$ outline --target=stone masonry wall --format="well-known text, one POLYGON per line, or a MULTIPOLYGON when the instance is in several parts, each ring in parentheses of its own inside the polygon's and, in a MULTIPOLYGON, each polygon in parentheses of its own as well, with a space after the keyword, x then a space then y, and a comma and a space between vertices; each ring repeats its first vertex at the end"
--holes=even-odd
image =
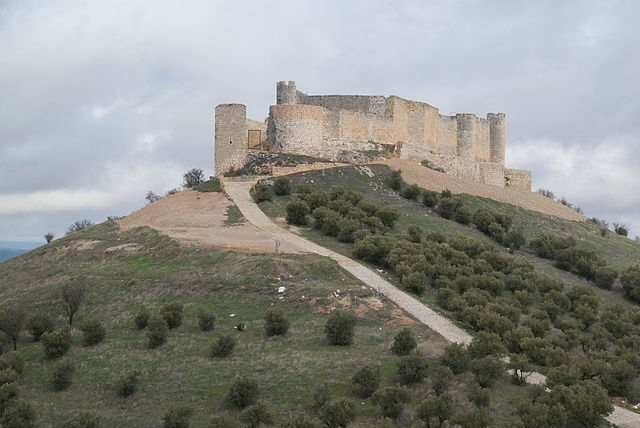
POLYGON ((514 169, 505 169, 505 185, 508 187, 515 188, 523 190, 531 190, 531 184, 532 180, 531 175, 531 171, 514 169))
POLYGON ((219 176, 231 169, 235 169, 240 167, 244 164, 247 154, 247 129, 246 106, 241 104, 223 104, 217 106, 215 110, 215 134, 214 167, 214 175, 219 176))

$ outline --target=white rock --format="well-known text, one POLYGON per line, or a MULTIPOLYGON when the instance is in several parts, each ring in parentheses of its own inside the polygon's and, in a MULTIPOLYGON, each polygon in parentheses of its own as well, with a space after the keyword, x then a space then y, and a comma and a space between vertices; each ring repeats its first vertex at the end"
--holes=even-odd
POLYGON ((277 290, 278 293, 281 294, 285 292, 286 288, 284 286, 280 286, 277 290))
POLYGON ((229 315, 231 318, 235 317, 235 315, 237 314, 233 313, 229 315))

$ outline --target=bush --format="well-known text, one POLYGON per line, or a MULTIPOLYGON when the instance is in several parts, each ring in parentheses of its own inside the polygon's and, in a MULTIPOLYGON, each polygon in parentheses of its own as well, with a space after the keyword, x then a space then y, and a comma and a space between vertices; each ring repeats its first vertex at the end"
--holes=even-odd
POLYGON ((479 384, 473 384, 471 387, 467 396, 468 400, 474 404, 478 407, 483 407, 488 408, 490 404, 490 390, 486 388, 482 388, 479 384))
POLYGON ((0 369, 0 386, 8 384, 12 384, 18 380, 19 376, 17 372, 11 368, 3 368, 5 369, 0 369))
POLYGON ((304 196, 312 193, 313 192, 313 188, 314 187, 309 184, 305 183, 298 185, 296 189, 296 193, 302 196, 304 196))
POLYGON ((241 428, 240 422, 236 419, 228 414, 222 413, 223 414, 218 414, 212 417, 206 428, 241 428))
POLYGON ((391 349, 394 354, 401 356, 407 355, 413 351, 417 347, 417 343, 410 329, 404 327, 394 338, 394 342, 391 349))
POLYGON ((17 350, 17 341, 21 334, 26 322, 26 313, 20 308, 15 308, 3 309, 0 313, 0 331, 4 333, 13 343, 13 349, 17 350))
POLYGON ((453 343, 444 347, 444 355, 441 358, 442 363, 451 369, 454 374, 459 374, 468 370, 470 363, 470 357, 463 345, 457 343, 453 343))
POLYGON ((39 341, 41 337, 44 333, 50 332, 54 330, 55 326, 53 319, 45 313, 41 312, 32 316, 27 322, 26 328, 33 337, 34 341, 39 341))
POLYGON ((423 381, 427 374, 428 367, 429 365, 427 360, 421 353, 414 353, 406 356, 402 356, 398 364, 398 373, 401 383, 411 385, 419 383, 423 381))
POLYGON ((204 182, 204 175, 202 170, 194 168, 187 171, 183 176, 183 186, 186 188, 191 188, 200 184, 204 182))
POLYGON ((330 345, 347 346, 351 345, 353 341, 354 329, 357 322, 357 318, 353 313, 344 311, 334 311, 329 317, 325 326, 325 331, 327 339, 330 345))
POLYGON ((395 209, 388 207, 383 207, 376 210, 375 216, 379 218, 385 226, 385 227, 392 228, 397 220, 400 218, 400 213, 395 209))
POLYGON ((256 403, 260 394, 258 383, 252 378, 244 376, 240 376, 235 378, 230 387, 227 397, 229 402, 238 408, 242 409, 247 407, 256 403))
POLYGON ((454 219, 457 211, 462 208, 462 202, 458 199, 451 197, 442 197, 439 201, 435 208, 435 209, 439 216, 446 219, 454 219))
POLYGON ((356 414, 356 408, 354 403, 350 400, 344 398, 339 400, 334 400, 326 403, 319 409, 318 414, 319 418, 326 424, 328 428, 341 428, 345 427, 355 420, 356 414))
POLYGON ((317 208, 327 205, 329 201, 329 197, 326 192, 319 190, 321 191, 316 191, 308 195, 304 198, 309 207, 309 210, 312 211, 317 208))
POLYGON ((61 391, 66 389, 71 386, 72 382, 72 376, 75 371, 75 367, 73 363, 69 360, 62 360, 55 364, 53 368, 52 375, 52 385, 55 391, 61 391))
POLYGON ((80 329, 83 333, 83 342, 84 346, 90 346, 98 344, 103 341, 106 334, 106 329, 99 320, 93 319, 87 319, 80 325, 80 329))
POLYGON ((447 393, 440 396, 427 396, 417 409, 417 417, 425 422, 427 426, 431 426, 431 419, 437 419, 440 427, 454 414, 454 402, 450 394, 447 393))
POLYGON ((115 391, 118 397, 126 398, 132 395, 137 391, 139 382, 139 377, 140 373, 136 370, 129 370, 119 375, 115 382, 115 391))
POLYGON ((490 356, 479 358, 471 360, 471 370, 475 375, 479 385, 482 387, 491 387, 497 378, 498 379, 504 370, 503 364, 497 358, 490 356))
POLYGON ((472 220, 472 213, 469 208, 463 205, 459 205, 456 210, 453 218, 456 222, 461 224, 466 225, 470 224, 472 220))
POLYGON ((400 194, 403 197, 410 200, 417 200, 419 197, 421 193, 421 189, 415 184, 407 186, 406 186, 401 189, 400 194))
POLYGON ((162 345, 166 342, 168 334, 168 329, 167 324, 164 319, 154 314, 149 320, 146 333, 148 341, 148 348, 156 348, 162 345))
POLYGON ((290 324, 288 319, 283 314, 282 310, 277 309, 269 310, 265 316, 265 331, 268 336, 281 335, 285 335, 289 328, 290 324))
POLYGON ((18 375, 22 375, 24 370, 25 365, 24 361, 18 352, 14 351, 11 351, 4 354, 0 357, 0 369, 6 369, 8 368, 14 370, 18 375))
POLYGON ((366 398, 370 396, 378 389, 380 382, 380 368, 377 366, 373 367, 369 366, 364 366, 355 373, 352 378, 352 387, 355 395, 361 398, 366 398))
POLYGON ((67 352, 71 345, 72 339, 70 330, 68 326, 64 326, 51 332, 44 333, 41 337, 41 341, 46 358, 51 359, 59 358, 67 352))
POLYGON ((275 195, 282 196, 289 195, 291 192, 291 181, 286 177, 280 177, 275 180, 273 186, 273 190, 275 195))
POLYGON ((628 268, 621 274, 620 279, 624 292, 627 297, 635 302, 640 303, 640 266, 633 266, 628 268))
POLYGON ((273 418, 267 407, 264 403, 257 403, 257 404, 250 406, 243 410, 239 418, 246 424, 248 428, 259 428, 262 424, 269 425, 273 423, 273 418))
POLYGON ((628 227, 623 224, 614 223, 614 231, 618 234, 627 237, 629 232, 628 227))
POLYGON ((100 425, 100 417, 94 413, 88 412, 82 412, 73 416, 61 425, 60 424, 60 428, 98 428, 100 425))
POLYGON ((397 191, 401 189, 404 183, 404 182, 401 175, 401 170, 393 170, 390 175, 389 184, 392 189, 397 191))
POLYGON ((438 196, 439 196, 437 192, 427 190, 423 190, 422 197, 422 204, 426 207, 430 208, 434 208, 438 203, 438 196))
POLYGON ((235 338, 232 335, 226 334, 219 337, 215 342, 210 345, 209 353, 211 357, 218 358, 227 358, 232 354, 236 344, 235 338))
POLYGON ((265 201, 270 201, 273 197, 273 191, 272 187, 266 184, 256 184, 252 189, 250 193, 253 199, 257 203, 261 203, 265 201))
POLYGON ((144 309, 137 313, 134 319, 134 323, 137 329, 140 330, 145 329, 147 326, 151 315, 149 311, 145 309, 144 309))
POLYGON ((16 383, 8 383, 0 386, 0 416, 4 413, 7 407, 17 398, 18 394, 18 388, 16 383))
POLYGON ((164 428, 188 428, 190 425, 190 420, 193 413, 193 408, 186 406, 173 406, 165 413, 162 419, 164 428))
POLYGON ((325 403, 332 399, 332 386, 328 383, 321 383, 314 391, 313 397, 315 405, 318 408, 322 407, 325 403))
POLYGON ((209 331, 213 330, 215 323, 216 318, 214 313, 203 310, 199 310, 197 314, 198 320, 198 325, 201 331, 209 331))
POLYGON ((427 277, 423 272, 415 272, 402 276, 402 286, 412 293, 418 295, 422 295, 426 289, 427 277))
POLYGON ((36 416, 35 410, 33 408, 29 403, 21 400, 13 400, 7 407, 0 420, 0 425, 4 428, 30 428, 35 426, 36 416))
POLYGON ((299 414, 290 419, 283 422, 281 428, 320 428, 319 423, 304 414, 299 414))
POLYGON ((339 227, 339 231, 337 237, 340 242, 353 243, 355 239, 354 236, 357 231, 361 229, 361 225, 359 221, 351 219, 343 219, 338 223, 339 227))
POLYGON ((615 281, 618 276, 617 272, 610 268, 605 266, 601 266, 595 270, 594 282, 598 287, 609 290, 611 289, 615 281))
POLYGON ((454 375, 450 368, 443 366, 436 366, 430 374, 431 383, 435 393, 438 396, 442 395, 447 389, 454 375))
POLYGON ((401 414, 403 410, 403 403, 407 403, 410 399, 410 394, 406 389, 394 387, 386 387, 375 392, 372 397, 372 402, 380 407, 382 412, 383 416, 390 418, 397 419, 401 414))
POLYGON ((178 302, 172 302, 164 305, 161 311, 161 314, 169 329, 174 329, 180 326, 182 322, 183 309, 183 305, 178 302))
POLYGON ((516 229, 512 229, 506 234, 504 244, 509 248, 513 250, 517 250, 521 248, 521 247, 525 245, 526 241, 524 234, 521 229, 516 229))
POLYGON ((293 200, 286 205, 286 220, 288 224, 298 225, 302 226, 307 224, 307 215, 310 211, 309 206, 304 201, 298 200, 293 200))

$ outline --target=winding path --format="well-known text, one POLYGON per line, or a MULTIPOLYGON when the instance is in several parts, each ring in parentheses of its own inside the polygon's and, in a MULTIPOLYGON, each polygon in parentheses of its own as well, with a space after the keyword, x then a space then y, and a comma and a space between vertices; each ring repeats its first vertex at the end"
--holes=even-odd
MULTIPOLYGON (((249 191, 256 181, 236 181, 224 179, 223 184, 225 193, 231 198, 247 220, 256 227, 272 235, 277 240, 286 241, 302 251, 313 253, 331 258, 342 267, 364 283, 384 295, 405 311, 424 324, 444 337, 447 341, 464 344, 469 344, 472 339, 471 335, 457 326, 448 319, 432 310, 419 301, 396 287, 365 266, 343 255, 314 243, 300 236, 294 234, 274 224, 255 203, 250 196, 249 191)), ((640 415, 614 405, 614 411, 604 419, 622 428, 640 428, 640 415)), ((534 384, 543 384, 545 380, 544 374, 532 373, 527 377, 527 382, 534 384)))

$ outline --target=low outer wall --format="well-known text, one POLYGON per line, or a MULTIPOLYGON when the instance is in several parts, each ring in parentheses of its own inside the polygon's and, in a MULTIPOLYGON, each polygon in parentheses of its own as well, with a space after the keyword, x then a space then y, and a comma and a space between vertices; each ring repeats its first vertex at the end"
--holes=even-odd
POLYGON ((526 170, 510 169, 505 169, 505 185, 508 187, 515 188, 523 190, 531 191, 531 171, 526 170))

